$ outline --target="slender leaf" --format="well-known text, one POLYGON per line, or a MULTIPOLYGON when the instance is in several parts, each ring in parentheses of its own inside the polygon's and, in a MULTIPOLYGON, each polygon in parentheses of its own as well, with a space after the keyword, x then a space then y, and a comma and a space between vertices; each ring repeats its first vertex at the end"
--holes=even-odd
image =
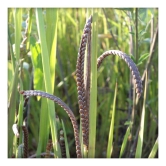
MULTIPOLYGON (((49 131, 50 133, 49 128, 50 130, 49 119, 49 112, 47 102, 48 101, 44 98, 42 98, 41 101, 41 106, 40 119, 40 123, 39 138, 40 138, 38 143, 37 152, 37 156, 41 156, 39 155, 44 151, 45 151, 49 136, 49 131)), ((44 89, 46 88, 41 88, 44 89)))
MULTIPOLYGON (((41 49, 39 43, 36 42, 33 36, 32 38, 31 36, 30 41, 30 45, 31 57, 33 66, 34 76, 33 83, 34 81, 34 89, 37 90, 41 90, 43 86, 43 68, 42 64, 41 49)), ((38 99, 40 99, 39 96, 38 99)))
POLYGON ((15 52, 17 63, 19 62, 20 56, 20 48, 21 34, 22 17, 22 9, 18 8, 17 7, 14 11, 15 15, 14 13, 15 25, 15 52))
POLYGON ((33 11, 32 7, 29 11, 29 15, 28 24, 27 36, 26 49, 29 50, 30 46, 30 36, 32 28, 32 17, 33 11))
MULTIPOLYGON (((23 114, 24 100, 22 95, 20 95, 19 111, 18 114, 18 123, 19 131, 23 130, 22 129, 23 121, 23 114)), ((22 142, 22 132, 20 132, 19 137, 19 146, 22 142)), ((20 89, 23 89, 23 87, 21 79, 20 78, 20 82, 19 86, 20 84, 20 89)))
POLYGON ((97 44, 98 39, 97 41, 98 28, 98 10, 96 9, 92 9, 92 36, 91 59, 91 77, 90 82, 91 80, 90 91, 90 104, 89 121, 89 146, 88 157, 90 158, 94 158, 95 156, 95 152, 96 134, 96 125, 97 107, 97 47, 98 49, 97 44))
POLYGON ((142 64, 142 62, 148 58, 150 54, 148 53, 146 53, 142 55, 138 60, 137 66, 141 64, 142 64))
MULTIPOLYGON (((11 157, 13 153, 13 135, 12 126, 14 123, 15 115, 16 101, 17 97, 16 99, 17 93, 18 77, 18 71, 19 67, 20 66, 16 65, 13 81, 11 94, 10 95, 8 103, 8 157, 11 157)), ((16 145, 14 145, 15 147, 16 149, 16 145)))
POLYGON ((158 138, 157 138, 155 143, 150 153, 148 158, 154 158, 158 150, 158 138))
POLYGON ((130 128, 131 128, 129 125, 128 127, 125 134, 122 144, 120 152, 120 156, 119 157, 121 158, 125 150, 127 143, 128 138, 130 134, 130 128))
POLYGON ((143 141, 144 131, 144 125, 145 121, 144 123, 145 117, 145 111, 146 99, 146 95, 147 81, 148 81, 147 78, 147 73, 146 73, 145 88, 144 93, 144 97, 142 111, 141 120, 139 133, 138 138, 138 140, 137 144, 135 157, 137 158, 141 158, 142 154, 143 141))
MULTIPOLYGON (((52 94, 53 90, 52 92, 51 78, 50 70, 49 59, 48 51, 47 46, 46 39, 46 35, 44 27, 44 21, 43 17, 42 10, 43 9, 40 8, 36 9, 36 13, 37 23, 38 31, 41 44, 42 61, 43 67, 43 71, 45 86, 46 92, 52 94)), ((60 155, 58 151, 57 142, 58 142, 57 133, 55 117, 55 110, 54 103, 51 101, 47 99, 47 102, 49 111, 49 115, 51 130, 52 137, 53 143, 54 153, 56 157, 59 157, 60 155)))
POLYGON ((114 96, 113 106, 112 115, 110 127, 109 135, 107 149, 107 158, 110 158, 111 156, 112 151, 113 147, 113 139, 114 133, 113 135, 114 131, 114 127, 115 113, 116 98, 117 92, 117 84, 116 82, 114 96))
POLYGON ((58 9, 54 8, 55 9, 51 8, 47 8, 49 9, 46 9, 46 21, 47 19, 46 24, 47 22, 46 36, 48 49, 48 53, 50 56, 50 68, 51 80, 52 88, 52 92, 54 92, 55 76, 56 60, 56 56, 57 40, 57 32, 58 16, 58 9))

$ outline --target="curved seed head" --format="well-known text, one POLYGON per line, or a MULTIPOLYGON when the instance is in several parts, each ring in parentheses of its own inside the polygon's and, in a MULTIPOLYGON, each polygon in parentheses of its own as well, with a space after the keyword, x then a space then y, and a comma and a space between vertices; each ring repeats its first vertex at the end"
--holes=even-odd
POLYGON ((138 96, 139 97, 140 97, 143 90, 142 89, 142 81, 140 75, 140 74, 137 67, 130 57, 126 54, 121 51, 117 50, 111 50, 104 52, 97 60, 97 67, 99 68, 101 64, 106 57, 110 55, 117 55, 121 58, 126 62, 128 66, 131 71, 133 77, 135 81, 136 88, 136 92, 138 96))

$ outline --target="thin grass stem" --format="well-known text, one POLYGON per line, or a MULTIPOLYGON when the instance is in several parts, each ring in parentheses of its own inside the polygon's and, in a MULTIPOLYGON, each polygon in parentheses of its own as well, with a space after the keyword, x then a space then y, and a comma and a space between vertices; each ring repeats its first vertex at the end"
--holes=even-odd
POLYGON ((110 128, 108 141, 107 150, 107 158, 110 158, 111 156, 111 155, 113 148, 113 139, 114 133, 113 135, 114 131, 114 127, 115 115, 115 111, 116 107, 115 109, 116 105, 115 107, 116 103, 117 89, 117 82, 115 86, 114 98, 112 111, 110 128))
POLYGON ((145 118, 145 114, 146 100, 146 96, 147 90, 146 92, 148 82, 146 81, 148 81, 147 78, 148 77, 146 72, 145 88, 144 93, 143 105, 142 110, 142 112, 140 126, 140 128, 138 136, 138 140, 137 144, 135 157, 137 158, 141 158, 142 154, 143 141, 144 131, 144 125, 145 121, 144 123, 145 118))
POLYGON ((89 142, 88 157, 90 158, 94 158, 95 156, 96 133, 97 109, 97 60, 96 62, 97 57, 97 53, 98 47, 97 48, 98 38, 97 40, 98 32, 98 10, 96 9, 92 9, 92 37, 91 58, 91 76, 90 80, 91 84, 90 85, 90 103, 89 120, 89 142))

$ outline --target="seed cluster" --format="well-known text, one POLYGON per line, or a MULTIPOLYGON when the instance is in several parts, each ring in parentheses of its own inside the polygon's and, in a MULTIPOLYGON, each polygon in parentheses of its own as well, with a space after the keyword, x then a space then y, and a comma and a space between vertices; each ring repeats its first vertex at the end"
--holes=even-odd
POLYGON ((24 136, 24 158, 27 158, 28 156, 28 131, 26 127, 27 126, 22 126, 22 128, 24 136))
POLYGON ((66 158, 66 152, 65 145, 64 134, 63 130, 60 130, 60 144, 61 150, 62 158, 66 158))
POLYGON ((130 57, 121 51, 117 50, 111 50, 104 52, 97 60, 97 67, 99 68, 102 62, 107 56, 112 55, 117 55, 125 61, 130 69, 132 73, 132 75, 135 81, 136 88, 136 92, 138 96, 139 97, 140 97, 143 90, 142 89, 142 83, 141 79, 140 74, 137 67, 130 57))
POLYGON ((73 113, 69 107, 59 98, 55 96, 42 91, 36 90, 29 90, 25 91, 20 91, 21 94, 25 96, 39 96, 50 99, 51 100, 52 100, 59 105, 65 110, 69 117, 71 121, 73 126, 75 139, 76 149, 77 157, 80 158, 82 157, 81 152, 80 142, 79 137, 78 125, 77 124, 76 119, 73 113))
POLYGON ((53 144, 52 145, 52 140, 50 139, 47 144, 46 149, 46 153, 45 158, 50 158, 50 154, 53 144))
POLYGON ((89 129, 89 110, 86 95, 85 85, 84 76, 84 59, 86 46, 90 35, 91 35, 91 30, 92 16, 90 16, 90 17, 85 25, 83 33, 81 40, 80 47, 78 54, 76 69, 76 73, 77 79, 76 78, 77 84, 78 98, 79 110, 82 126, 83 141, 84 145, 88 147, 88 143, 89 129))

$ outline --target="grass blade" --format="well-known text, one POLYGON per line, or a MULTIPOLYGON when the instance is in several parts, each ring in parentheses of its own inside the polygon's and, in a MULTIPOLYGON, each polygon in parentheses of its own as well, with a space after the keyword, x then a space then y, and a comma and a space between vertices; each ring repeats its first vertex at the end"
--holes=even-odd
POLYGON ((19 67, 20 66, 16 65, 13 81, 11 94, 10 95, 8 103, 9 104, 8 111, 8 155, 9 159, 11 157, 13 153, 13 146, 15 146, 14 149, 15 147, 16 149, 16 145, 13 145, 13 135, 12 126, 14 123, 15 116, 16 102, 17 91, 18 77, 18 71, 19 67))
MULTIPOLYGON (((24 104, 24 100, 22 95, 19 96, 20 98, 19 110, 18 115, 18 126, 20 130, 21 131, 23 123, 23 112, 24 104)), ((22 141, 22 132, 20 132, 19 137, 19 145, 21 145, 22 141)), ((21 79, 20 80, 20 88, 23 89, 23 87, 21 79)))
MULTIPOLYGON (((37 8, 36 11, 37 24, 39 36, 41 44, 41 50, 43 69, 44 80, 46 92, 50 93, 51 95, 53 92, 51 82, 51 76, 50 71, 49 58, 47 46, 46 39, 46 35, 44 27, 44 20, 41 8, 37 8)), ((54 104, 51 100, 50 102, 47 98, 47 102, 49 111, 49 115, 51 130, 52 138, 53 142, 54 154, 57 156, 55 157, 59 157, 60 155, 58 151, 57 143, 58 141, 57 135, 57 131, 55 117, 55 109, 54 104)))
POLYGON ((135 157, 137 158, 141 158, 142 154, 143 139, 144 131, 144 127, 145 113, 146 98, 147 80, 148 82, 147 77, 147 71, 146 73, 145 87, 144 94, 143 105, 141 118, 140 127, 140 131, 139 132, 137 145, 135 157))
MULTIPOLYGON (((32 55, 31 58, 33 66, 34 73, 34 77, 33 82, 35 91, 40 89, 45 91, 45 88, 43 84, 44 84, 43 79, 43 68, 42 64, 41 49, 40 44, 36 42, 36 41, 34 37, 30 37, 30 50, 32 55)), ((48 140, 49 132, 48 108, 47 104, 47 100, 42 98, 41 101, 40 121, 39 135, 39 139, 40 138, 38 142, 37 153, 36 151, 38 157, 40 157, 40 155, 46 148, 48 140)), ((38 96, 37 99, 39 100, 41 97, 38 96)))
POLYGON ((96 125, 97 107, 97 48, 98 42, 97 38, 98 32, 98 14, 97 9, 92 9, 92 40, 91 57, 91 75, 90 82, 91 80, 90 91, 90 103, 89 120, 89 146, 88 157, 90 158, 94 158, 95 156, 95 152, 96 134, 96 125))
POLYGON ((15 12, 14 16, 15 22, 15 49, 17 63, 20 59, 20 47, 21 33, 22 18, 22 9, 18 8, 16 8, 14 12, 15 12))
POLYGON ((46 10, 46 17, 47 23, 46 38, 47 40, 48 52, 50 56, 50 71, 51 77, 52 91, 54 92, 55 73, 56 63, 56 50, 57 46, 56 48, 57 42, 57 32, 58 16, 58 9, 54 8, 56 9, 49 8, 47 9, 46 10))
MULTIPOLYGON (((9 98, 8 103, 9 101, 8 120, 8 157, 11 157, 13 153, 13 145, 16 150, 16 148, 17 145, 15 144, 16 142, 14 140, 14 145, 13 144, 13 137, 12 126, 14 123, 15 114, 17 94, 18 76, 19 63, 20 57, 20 49, 21 33, 22 13, 22 9, 17 8, 13 10, 14 21, 15 25, 15 53, 16 61, 15 60, 15 59, 12 55, 12 69, 16 71, 13 72, 12 84, 11 86, 12 88, 10 89, 11 93, 9 94, 9 98), (16 62, 17 61, 17 64, 16 62)), ((9 41, 11 45, 11 43, 10 36, 9 35, 9 41)), ((11 50, 13 54, 12 47, 11 49, 11 50)), ((8 34, 10 35, 10 33, 8 34)))
POLYGON ((115 112, 116 99, 117 91, 117 84, 116 82, 115 88, 114 97, 113 106, 112 115, 110 128, 109 135, 108 143, 107 148, 107 158, 110 158, 111 156, 112 151, 113 147, 112 145, 113 139, 114 126, 115 112))
POLYGON ((49 122, 49 112, 47 102, 48 101, 44 98, 42 98, 41 101, 41 106, 40 119, 39 138, 40 138, 38 143, 37 152, 37 156, 41 156, 40 155, 45 149, 46 148, 49 136, 49 131, 50 127, 49 122))
MULTIPOLYGON (((34 83, 34 89, 37 90, 42 89, 43 85, 43 68, 42 64, 41 49, 40 44, 36 42, 35 38, 33 37, 31 37, 30 40, 30 44, 31 58, 33 66, 34 74, 33 85, 34 83)), ((40 99, 40 97, 37 98, 40 99)))
POLYGON ((28 27, 27 34, 28 32, 27 37, 26 49, 27 51, 30 47, 30 36, 32 28, 32 18, 33 10, 32 7, 29 11, 29 18, 28 23, 28 27))
POLYGON ((125 134, 121 148, 120 153, 119 159, 120 158, 121 158, 125 150, 126 144, 127 146, 127 141, 130 134, 131 126, 128 126, 128 127, 125 134))
POLYGON ((150 153, 148 158, 154 158, 157 152, 158 148, 158 138, 157 138, 155 143, 150 153))
MULTIPOLYGON (((55 9, 46 9, 46 23, 47 27, 46 32, 47 43, 48 53, 50 56, 50 71, 51 77, 52 91, 54 91, 55 70, 56 59, 55 56, 56 50, 57 32, 57 10, 55 9)), ((39 155, 46 147, 48 140, 49 135, 48 114, 47 100, 46 99, 42 99, 41 109, 40 120, 40 129, 41 129, 39 133, 41 139, 39 141, 37 153, 39 155)), ((36 88, 34 89, 43 89, 45 92, 45 87, 43 87, 43 73, 42 69, 42 65, 40 65, 39 60, 38 61, 34 61, 38 64, 36 68, 40 69, 38 70, 35 69, 36 73, 35 77, 38 82, 38 84, 42 86, 42 87, 36 88)), ((40 53, 40 51, 37 51, 37 53, 40 53)), ((35 48, 37 48, 36 46, 35 48)))

